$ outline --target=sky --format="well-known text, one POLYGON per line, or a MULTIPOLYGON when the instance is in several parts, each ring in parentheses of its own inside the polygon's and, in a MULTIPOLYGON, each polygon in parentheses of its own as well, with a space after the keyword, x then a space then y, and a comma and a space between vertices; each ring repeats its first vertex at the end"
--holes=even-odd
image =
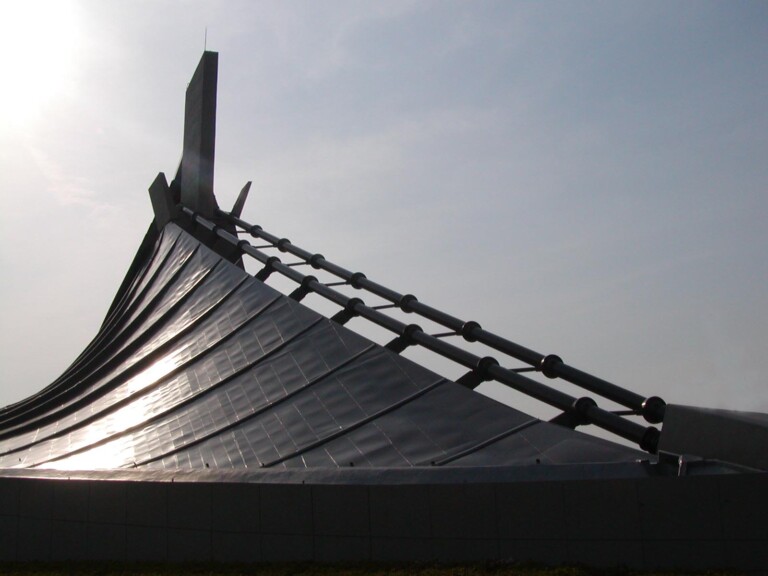
MULTIPOLYGON (((21 400, 46 386, 69 365, 95 334, 153 216, 146 190, 159 171, 173 176, 181 155, 184 91, 204 48, 220 52, 215 191, 222 207, 229 208, 246 180, 254 181, 243 217, 343 266, 517 342, 644 395, 658 395, 671 403, 768 412, 768 107, 768 2, 517 2, 391 1, 381 2, 15 1, 0 0, 0 71, 0 406, 21 400)), ((526 401, 485 385, 485 393, 536 413, 526 401)))

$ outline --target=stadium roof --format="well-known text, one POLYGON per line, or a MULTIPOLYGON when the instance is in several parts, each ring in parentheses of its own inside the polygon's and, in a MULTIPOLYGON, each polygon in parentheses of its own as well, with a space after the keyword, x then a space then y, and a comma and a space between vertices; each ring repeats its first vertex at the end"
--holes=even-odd
POLYGON ((217 55, 206 51, 187 91, 183 162, 170 185, 161 173, 149 189, 155 217, 101 328, 90 345, 60 378, 35 396, 0 410, 0 468, 79 470, 115 469, 174 470, 282 469, 496 467, 539 465, 647 464, 659 450, 660 431, 652 425, 663 422, 667 405, 658 397, 647 398, 571 367, 555 355, 542 355, 483 329, 478 323, 460 319, 343 268, 241 219, 249 184, 230 212, 220 210, 213 192, 217 55), (475 392, 475 387, 491 379, 556 408, 561 414, 547 422, 475 392), (464 375, 452 381, 403 356, 404 350, 417 345, 465 368, 464 375), (375 343, 345 325, 357 317, 392 333, 389 342, 375 343), (575 428, 590 423, 638 447, 583 434, 575 428), (310 295, 323 298, 336 312, 325 316, 302 303, 310 295), (590 396, 573 397, 557 387, 564 380, 615 408, 604 408, 590 396), (296 283, 286 295, 267 284, 278 274, 296 283), (391 313, 394 309, 442 330, 432 333, 391 313), (496 354, 481 356, 462 344, 480 343, 496 354), (241 258, 252 258, 259 270, 252 277, 241 258), (310 267, 320 278, 299 271, 310 267), (243 237, 248 234, 261 244, 252 244, 243 237))

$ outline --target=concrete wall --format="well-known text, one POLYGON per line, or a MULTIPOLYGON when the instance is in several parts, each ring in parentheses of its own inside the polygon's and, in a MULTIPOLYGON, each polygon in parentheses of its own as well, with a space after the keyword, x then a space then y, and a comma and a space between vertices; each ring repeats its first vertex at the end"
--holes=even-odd
POLYGON ((147 482, 11 478, 0 478, 0 560, 110 560, 250 562, 259 561, 463 561, 496 560, 658 568, 711 569, 715 568, 766 569, 768 561, 768 474, 663 478, 434 485, 331 485, 147 482))

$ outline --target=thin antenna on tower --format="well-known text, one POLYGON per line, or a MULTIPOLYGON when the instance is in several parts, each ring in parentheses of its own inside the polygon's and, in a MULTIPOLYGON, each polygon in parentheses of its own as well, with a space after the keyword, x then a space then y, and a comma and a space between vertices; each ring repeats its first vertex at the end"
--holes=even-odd
POLYGON ((208 50, 207 49, 207 26, 205 27, 204 44, 204 51, 208 50))

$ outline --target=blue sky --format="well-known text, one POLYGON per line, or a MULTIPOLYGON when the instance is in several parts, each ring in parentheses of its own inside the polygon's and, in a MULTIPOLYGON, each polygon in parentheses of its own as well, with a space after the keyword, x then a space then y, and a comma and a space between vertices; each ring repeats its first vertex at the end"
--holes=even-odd
POLYGON ((556 353, 575 366, 639 392, 686 404, 768 411, 768 291, 768 161, 768 5, 764 2, 154 2, 0 2, 0 13, 9 31, 0 50, 5 75, 0 105, 0 318, 0 406, 24 398, 51 382, 93 337, 153 215, 146 190, 158 171, 174 173, 181 154, 184 90, 205 44, 220 53, 216 191, 222 205, 229 206, 245 181, 254 180, 246 218, 342 265, 544 353, 556 353))

